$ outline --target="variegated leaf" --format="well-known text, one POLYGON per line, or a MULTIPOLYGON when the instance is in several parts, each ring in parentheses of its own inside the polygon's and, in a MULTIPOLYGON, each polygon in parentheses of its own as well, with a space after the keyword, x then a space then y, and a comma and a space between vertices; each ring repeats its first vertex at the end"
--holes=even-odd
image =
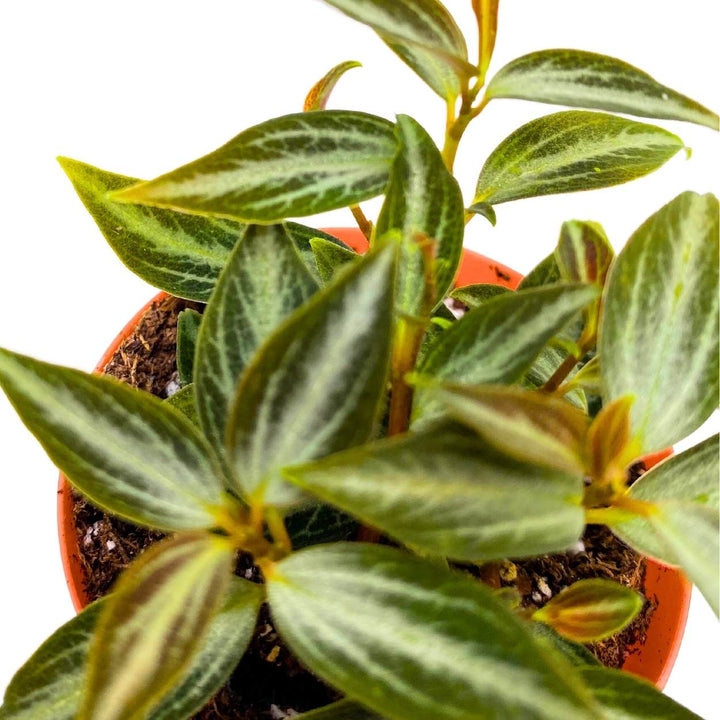
POLYGON ((299 499, 299 491, 281 479, 279 471, 284 466, 310 460, 366 441, 373 429, 384 395, 393 321, 393 294, 397 247, 387 246, 365 256, 297 311, 264 343, 246 370, 237 389, 228 427, 229 454, 243 493, 255 504, 290 504, 299 499))
POLYGON ((599 719, 574 670, 548 649, 536 643, 525 628, 493 593, 476 580, 389 547, 353 543, 319 546, 296 553, 279 563, 268 580, 268 597, 277 628, 301 661, 326 681, 382 715, 397 720, 489 720, 493 718, 520 718, 524 720, 599 719))
POLYGON ((462 196, 458 183, 445 167, 441 154, 426 131, 413 118, 399 114, 396 126, 399 144, 399 150, 393 165, 385 203, 378 219, 376 231, 379 237, 396 230, 403 235, 403 248, 398 281, 398 310, 411 315, 422 315, 426 279, 424 255, 417 246, 419 241, 432 242, 433 248, 434 304, 440 303, 452 286, 461 256, 464 232, 464 209, 462 196))
POLYGON ((583 474, 585 468, 584 443, 588 427, 587 415, 567 402, 544 393, 513 386, 497 386, 487 385, 467 386, 448 383, 440 383, 429 386, 447 410, 448 414, 476 431, 487 441, 500 450, 522 461, 571 473, 583 474))
POLYGON ((362 67, 361 63, 356 61, 346 61, 335 66, 315 84, 308 94, 305 100, 303 110, 306 112, 310 111, 325 110, 331 94, 337 84, 344 74, 350 70, 355 68, 362 67))
MULTIPOLYGON (((547 342, 563 328, 580 310, 597 296, 597 289, 587 285, 556 285, 547 288, 500 295, 466 314, 456 323, 442 334, 425 356, 418 368, 418 373, 442 380, 463 384, 511 383, 519 379, 533 362, 547 342)), ((437 401, 429 401, 427 391, 421 389, 416 393, 413 411, 414 419, 433 416, 440 410, 437 401)))
POLYGON ((104 376, 92 375, 42 362, 0 349, 0 383, 23 421, 40 442, 52 460, 77 488, 99 506, 136 523, 166 530, 178 530, 213 527, 216 523, 213 510, 224 502, 221 472, 207 443, 189 420, 156 397, 104 376))
POLYGON ((718 200, 713 196, 688 192, 680 195, 648 219, 632 236, 614 264, 608 280, 599 343, 605 401, 611 401, 626 395, 633 395, 632 429, 646 453, 662 450, 690 434, 711 414, 718 404, 718 200))
POLYGON ((567 282, 580 282, 595 283, 603 287, 611 264, 614 258, 614 251, 602 226, 597 223, 588 221, 570 221, 563 223, 558 244, 555 253, 561 279, 567 282))
POLYGON ((292 240, 283 225, 262 226, 250 225, 244 238, 236 247, 219 279, 205 311, 200 329, 195 364, 196 401, 201 425, 207 438, 221 457, 225 453, 227 420, 239 378, 261 344, 293 312, 312 296, 319 288, 301 260, 292 240))
POLYGON ((337 244, 320 237, 311 239, 310 243, 314 255, 318 273, 323 283, 326 284, 332 280, 338 270, 357 259, 358 255, 354 252, 337 244))
POLYGON ((601 709, 602 717, 608 720, 703 720, 698 716, 689 710, 665 695, 647 681, 629 673, 602 667, 586 667, 578 669, 582 679, 601 709))
POLYGON ((524 277, 518 286, 517 290, 525 290, 542 287, 560 282, 561 280, 560 272, 554 251, 545 258, 524 277))
POLYGON ((549 625, 564 637, 579 643, 588 643, 600 641, 620 631, 634 619, 643 607, 644 598, 634 590, 619 583, 598 578, 577 581, 554 597, 545 605, 533 614, 533 619, 549 625))
POLYGON ((497 296, 512 292, 507 288, 499 285, 489 284, 475 284, 457 288, 450 293, 450 297, 464 304, 470 309, 474 309, 497 296))
MULTIPOLYGON (((0 714, 2 720, 75 720, 85 695, 86 658, 98 618, 107 600, 103 599, 92 605, 55 632, 15 675, 8 687, 0 714)), ((234 577, 225 603, 214 619, 194 659, 178 685, 151 710, 146 720, 184 720, 208 701, 231 674, 251 639, 260 605, 264 596, 261 586, 234 577)))
POLYGON ((164 401, 186 417, 200 430, 202 429, 200 423, 195 400, 195 388, 192 383, 182 388, 164 401))
POLYGON ((719 609, 720 579, 719 518, 720 490, 718 486, 720 446, 716 435, 696 446, 659 464, 640 478, 629 490, 630 498, 656 504, 646 517, 639 517, 613 526, 613 531, 634 548, 661 561, 682 567, 703 593, 718 615, 719 609))
POLYGON ((516 98, 576 107, 605 110, 645 117, 687 121, 718 129, 719 118, 716 114, 689 98, 658 82, 642 70, 615 58, 587 51, 568 49, 551 49, 531 53, 510 62, 494 76, 487 88, 487 98, 516 98))
POLYGON ((109 193, 135 186, 141 180, 114 174, 68 158, 59 158, 60 164, 73 184, 80 198, 114 251, 128 268, 153 286, 180 297, 206 302, 231 250, 245 232, 245 226, 229 220, 190 216, 167 210, 117 203, 107 198, 109 193))
POLYGON ((467 48, 462 34, 448 10, 437 0, 326 0, 326 2, 340 10, 350 17, 372 28, 388 46, 422 78, 437 94, 448 100, 459 97, 464 79, 477 72, 467 61, 467 48))
POLYGON ((234 549, 229 539, 205 533, 178 535, 150 548, 124 573, 102 610, 89 651, 86 695, 77 718, 81 720, 135 720, 145 717, 149 709, 174 688, 198 651, 220 606, 230 581, 234 549))
POLYGON ((657 127, 602 113, 568 111, 550 115, 531 121, 514 132, 495 149, 485 163, 478 180, 474 202, 488 202, 494 205, 514 200, 550 194, 574 192, 618 185, 643 176, 659 168, 683 147, 682 141, 672 133, 657 127))
POLYGON ((177 343, 176 361, 179 380, 182 386, 190 385, 193 381, 194 367, 194 362, 198 333, 202 317, 200 313, 193 309, 187 308, 179 313, 177 323, 177 343))
POLYGON ((246 222, 271 223, 290 217, 306 216, 360 202, 382 193, 387 183, 396 145, 392 123, 378 117, 354 111, 321 111, 288 115, 264 122, 243 132, 214 152, 156 179, 112 194, 112 198, 118 201, 173 209, 195 214, 225 217, 246 222))
POLYGON ((581 504, 583 484, 582 471, 573 474, 522 463, 499 452, 468 429, 449 423, 412 434, 363 446, 305 465, 286 469, 284 475, 297 485, 410 546, 432 555, 473 562, 509 557, 524 557, 567 549, 577 541, 584 527, 584 514, 581 504))

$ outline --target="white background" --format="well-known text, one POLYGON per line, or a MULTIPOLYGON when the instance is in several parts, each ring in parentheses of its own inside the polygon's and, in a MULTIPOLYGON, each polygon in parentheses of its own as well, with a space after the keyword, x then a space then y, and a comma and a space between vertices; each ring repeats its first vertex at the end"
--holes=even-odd
MULTIPOLYGON (((306 90, 331 67, 346 58, 361 60, 365 66, 345 76, 330 106, 361 109, 391 118, 400 111, 414 116, 440 140, 445 106, 373 34, 317 0, 94 1, 27 0, 0 4, 0 344, 48 360, 89 370, 116 333, 154 291, 119 264, 83 208, 53 157, 63 154, 121 173, 148 179, 214 149, 245 128, 270 117, 300 110, 306 90)), ((644 68, 661 81, 710 106, 720 108, 717 45, 718 11, 716 0, 502 0, 500 31, 492 71, 519 54, 547 47, 577 47, 617 56, 644 68)), ((4 493, 0 505, 0 690, 43 638, 72 615, 57 550, 55 510, 56 471, 0 396, 0 479, 4 493)), ((521 201, 500 206, 495 230, 479 217, 470 226, 467 244, 525 273, 552 249, 561 221, 572 218, 601 220, 618 249, 644 218, 685 189, 720 192, 718 136, 707 129, 679 123, 659 122, 681 135, 694 152, 688 162, 681 153, 653 176, 615 189, 521 201)), ((718 627, 706 603, 696 594, 681 654, 667 692, 706 718, 718 718, 718 627)), ((494 146, 521 123, 554 110, 551 106, 496 100, 469 131, 456 168, 468 200, 482 162, 494 146)), ((475 46, 470 0, 449 0, 448 5, 467 32, 472 53, 475 46)), ((352 225, 348 213, 339 211, 316 221, 317 225, 352 225)))

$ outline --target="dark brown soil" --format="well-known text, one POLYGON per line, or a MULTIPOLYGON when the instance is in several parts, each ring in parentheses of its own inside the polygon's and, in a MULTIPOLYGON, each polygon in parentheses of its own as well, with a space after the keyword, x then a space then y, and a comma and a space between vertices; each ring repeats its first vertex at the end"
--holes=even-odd
MULTIPOLYGON (((231 678, 212 700, 193 720, 279 720, 330 703, 339 695, 302 667, 278 638, 267 611, 263 607, 255 638, 231 678)), ((495 587, 514 586, 523 594, 525 607, 539 607, 575 579, 607 576, 642 590, 645 568, 644 560, 602 528, 590 525, 582 547, 575 552, 523 561, 487 564, 477 571, 484 581, 495 587)), ((105 369, 106 373, 163 398, 170 397, 179 387, 175 361, 177 316, 186 306, 201 310, 203 306, 169 297, 149 309, 132 335, 124 341, 105 369)), ((87 580, 86 590, 91 601, 106 594, 121 571, 145 548, 164 536, 160 533, 139 528, 98 510, 82 497, 74 493, 74 508, 79 549, 87 580)), ((643 636, 653 608, 648 602, 640 617, 620 635, 591 648, 604 663, 612 668, 621 666, 630 646, 643 636)), ((239 555, 236 573, 257 583, 260 575, 248 556, 239 555)))

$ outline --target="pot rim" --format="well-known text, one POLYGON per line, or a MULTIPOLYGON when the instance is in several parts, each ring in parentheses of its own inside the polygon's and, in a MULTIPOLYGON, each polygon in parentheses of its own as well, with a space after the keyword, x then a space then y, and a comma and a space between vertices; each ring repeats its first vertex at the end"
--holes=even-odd
MULTIPOLYGON (((645 595, 655 600, 656 606, 647 628, 645 643, 631 646, 622 669, 645 678, 662 690, 666 685, 680 649, 690 605, 691 585, 679 570, 648 559, 644 588, 645 595)), ((58 499, 57 511, 60 551, 66 583, 75 609, 78 613, 90 603, 84 587, 84 574, 74 522, 73 506, 69 483, 61 472, 57 491, 58 499)), ((515 289, 523 276, 504 265, 464 247, 456 284, 460 286, 476 283, 493 283, 515 289)), ((154 304, 168 297, 168 293, 159 292, 132 317, 106 350, 95 368, 94 373, 102 373, 124 339, 129 336, 147 310, 154 304)), ((368 242, 357 228, 330 227, 323 230, 340 238, 357 252, 365 252, 368 242)), ((671 449, 644 458, 647 470, 672 453, 671 449)))

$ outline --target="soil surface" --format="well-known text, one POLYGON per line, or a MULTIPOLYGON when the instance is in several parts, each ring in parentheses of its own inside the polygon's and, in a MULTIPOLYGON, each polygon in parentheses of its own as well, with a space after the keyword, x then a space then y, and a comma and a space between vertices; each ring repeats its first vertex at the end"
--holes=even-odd
MULTIPOLYGON (((207 706, 196 714, 192 720, 281 720, 334 701, 340 696, 302 667, 278 637, 265 606, 261 613, 255 638, 230 679, 207 706)), ((491 563, 471 571, 492 587, 516 587, 523 596, 523 607, 539 607, 574 580, 595 577, 612 578, 642 590, 645 572, 645 561, 604 528, 590 525, 583 540, 572 552, 516 562, 491 563)), ((175 357, 178 313, 188 306, 202 311, 202 305, 169 297, 148 310, 133 334, 124 341, 105 368, 105 373, 166 399, 179 389, 175 357)), ((73 493, 77 538, 86 579, 86 591, 92 601, 109 592, 118 575, 142 550, 163 537, 161 533, 146 530, 120 520, 96 508, 80 495, 73 493)), ((642 640, 654 606, 648 601, 639 617, 621 635, 590 647, 603 663, 611 667, 620 667, 636 643, 642 640)), ((239 554, 236 571, 239 576, 258 582, 261 577, 248 556, 239 554)))

